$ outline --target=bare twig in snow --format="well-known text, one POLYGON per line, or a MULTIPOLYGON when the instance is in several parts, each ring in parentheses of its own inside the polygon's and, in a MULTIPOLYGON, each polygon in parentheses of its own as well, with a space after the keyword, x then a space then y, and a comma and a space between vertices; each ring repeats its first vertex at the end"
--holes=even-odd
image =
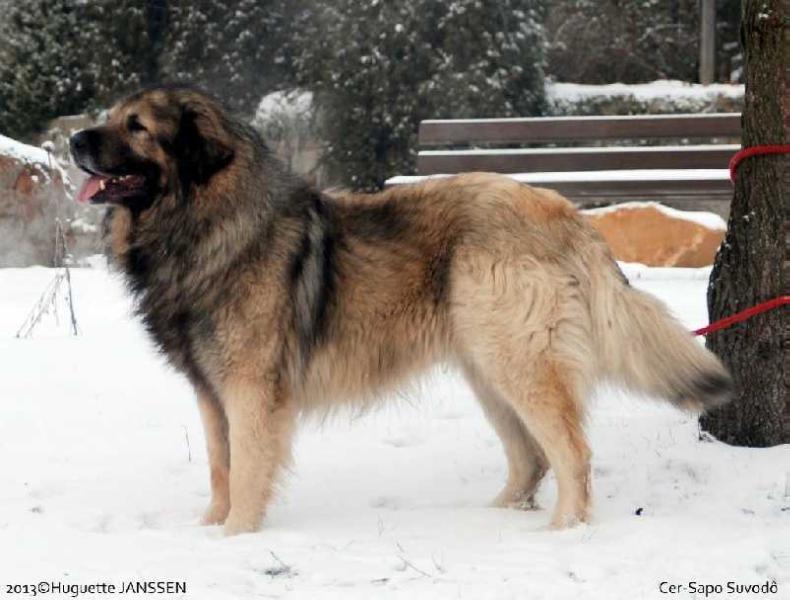
POLYGON ((296 573, 291 566, 283 562, 274 552, 270 550, 271 556, 279 563, 279 567, 276 566, 265 569, 264 573, 272 577, 292 577, 296 575, 296 573))
POLYGON ((400 552, 400 556, 398 558, 402 561, 403 565, 403 569, 398 569, 403 571, 407 567, 422 575, 433 579, 435 577, 429 573, 428 573, 417 567, 412 563, 405 557, 405 550, 399 542, 395 542, 396 546, 400 552))
MULTIPOLYGON (((61 200, 58 196, 57 207, 57 214, 55 220, 54 261, 55 268, 63 268, 62 272, 56 274, 37 301, 16 334, 16 338, 27 338, 31 337, 35 328, 41 321, 44 315, 52 313, 58 323, 57 302, 61 286, 66 283, 65 299, 69 308, 71 332, 76 336, 79 331, 74 306, 70 267, 71 258, 68 254, 61 207, 61 200)), ((52 159, 51 148, 46 147, 50 172, 52 174, 52 159)))
POLYGON ((188 462, 191 463, 191 448, 189 436, 187 427, 182 425, 183 429, 184 429, 185 439, 188 451, 188 462))
POLYGON ((404 564, 405 566, 411 568, 416 572, 424 576, 429 578, 433 578, 433 575, 422 570, 417 567, 409 561, 404 557, 400 555, 400 559, 404 564))
POLYGON ((442 563, 439 561, 437 561, 436 557, 432 556, 432 560, 435 568, 437 572, 441 574, 445 574, 446 570, 442 563))

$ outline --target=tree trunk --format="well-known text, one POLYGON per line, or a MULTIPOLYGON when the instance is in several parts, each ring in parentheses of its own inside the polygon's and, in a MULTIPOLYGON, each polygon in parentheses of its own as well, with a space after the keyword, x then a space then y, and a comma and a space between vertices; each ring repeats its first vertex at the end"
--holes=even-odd
MULTIPOLYGON (((739 168, 727 233, 715 261, 708 292, 709 317, 714 320, 786 293, 790 272, 790 230, 788 222, 790 211, 790 155, 753 157, 742 162, 739 168)), ((707 337, 707 346, 722 358, 735 379, 736 395, 730 404, 701 418, 702 427, 724 442, 737 445, 761 447, 790 442, 790 402, 787 364, 790 356, 790 332, 786 308, 779 308, 707 337)), ((790 143, 790 0, 743 0, 742 38, 745 52, 746 95, 743 119, 743 146, 790 143)))
POLYGON ((169 0, 147 0, 145 4, 145 11, 148 40, 148 46, 142 76, 142 84, 147 85, 153 85, 161 82, 160 72, 161 70, 160 59, 165 47, 169 21, 169 0))

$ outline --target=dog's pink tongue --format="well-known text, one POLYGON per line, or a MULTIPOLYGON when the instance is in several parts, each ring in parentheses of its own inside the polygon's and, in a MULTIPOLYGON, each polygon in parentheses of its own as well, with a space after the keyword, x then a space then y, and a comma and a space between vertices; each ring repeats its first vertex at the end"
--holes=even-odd
POLYGON ((83 184, 77 194, 76 200, 81 203, 87 203, 100 189, 100 185, 105 178, 95 175, 91 175, 83 184))

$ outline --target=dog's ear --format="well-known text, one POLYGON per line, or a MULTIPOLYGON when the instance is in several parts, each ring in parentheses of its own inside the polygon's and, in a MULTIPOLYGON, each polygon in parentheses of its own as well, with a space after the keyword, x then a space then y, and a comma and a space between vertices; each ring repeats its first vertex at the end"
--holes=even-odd
POLYGON ((180 122, 174 145, 178 158, 182 181, 202 185, 208 182, 213 175, 231 162, 234 155, 228 133, 215 109, 198 102, 187 102, 182 107, 180 122))

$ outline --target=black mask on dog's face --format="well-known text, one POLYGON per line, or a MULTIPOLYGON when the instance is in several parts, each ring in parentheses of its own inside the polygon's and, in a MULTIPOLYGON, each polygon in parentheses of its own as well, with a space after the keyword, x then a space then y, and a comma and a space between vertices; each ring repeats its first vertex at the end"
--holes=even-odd
POLYGON ((151 207, 159 197, 177 188, 186 196, 192 186, 205 185, 214 174, 229 164, 233 158, 227 134, 220 121, 221 111, 216 108, 214 101, 199 92, 183 88, 150 89, 133 95, 112 108, 106 124, 75 133, 70 140, 71 152, 77 165, 90 176, 77 194, 77 201, 99 204, 104 203, 124 205, 138 212, 151 207))
POLYGON ((75 198, 80 202, 120 204, 128 206, 146 204, 150 204, 155 196, 159 170, 156 164, 136 155, 128 143, 110 126, 106 125, 74 133, 70 141, 71 152, 76 164, 89 175, 75 198))

